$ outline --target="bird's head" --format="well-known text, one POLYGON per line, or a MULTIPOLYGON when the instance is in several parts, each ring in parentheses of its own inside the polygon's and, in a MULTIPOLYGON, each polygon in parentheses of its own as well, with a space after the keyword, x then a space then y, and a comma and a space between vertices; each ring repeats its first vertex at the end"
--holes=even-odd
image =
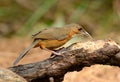
POLYGON ((77 34, 83 35, 89 37, 91 39, 93 39, 91 35, 83 28, 84 27, 78 24, 71 24, 70 28, 71 28, 74 33, 77 34))

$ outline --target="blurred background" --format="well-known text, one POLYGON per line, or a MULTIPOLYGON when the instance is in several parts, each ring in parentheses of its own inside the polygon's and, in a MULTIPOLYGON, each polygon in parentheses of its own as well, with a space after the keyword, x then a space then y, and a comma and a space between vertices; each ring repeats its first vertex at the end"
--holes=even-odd
POLYGON ((99 38, 114 38, 114 36, 119 37, 118 35, 120 30, 120 4, 120 0, 63 0, 65 1, 61 0, 0 0, 0 37, 5 37, 9 38, 15 36, 29 36, 33 33, 37 32, 42 29, 45 28, 61 26, 63 26, 70 23, 77 23, 83 25, 84 25, 85 29, 93 36, 99 38))
MULTIPOLYGON (((119 44, 120 38, 119 34, 120 30, 120 0, 0 0, 0 40, 1 44, 0 49, 0 56, 4 57, 2 61, 2 59, 0 59, 0 62, 3 62, 4 58, 8 58, 13 56, 14 53, 14 56, 12 60, 11 61, 17 57, 20 52, 28 46, 30 45, 31 41, 32 40, 28 40, 31 36, 31 35, 45 28, 56 27, 64 26, 64 25, 72 23, 77 23, 84 26, 84 27, 94 38, 99 39, 108 39, 110 38, 118 42, 119 44), (8 54, 12 54, 10 55, 8 57, 8 54), (20 38, 22 39, 17 39, 20 38)), ((10 63, 7 59, 7 64, 10 63)))

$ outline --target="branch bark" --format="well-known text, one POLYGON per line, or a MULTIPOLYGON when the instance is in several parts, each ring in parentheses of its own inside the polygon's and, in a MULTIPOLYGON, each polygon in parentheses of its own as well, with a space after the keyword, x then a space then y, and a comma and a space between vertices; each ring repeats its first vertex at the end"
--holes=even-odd
POLYGON ((82 43, 78 43, 74 44, 63 50, 60 50, 58 51, 62 54, 58 56, 51 57, 43 61, 23 65, 19 65, 14 67, 10 67, 9 69, 21 76, 25 78, 26 80, 34 82, 40 82, 40 81, 44 82, 48 82, 49 78, 48 80, 49 77, 53 77, 55 82, 61 82, 64 76, 64 74, 70 71, 81 70, 83 67, 88 66, 95 64, 104 64, 115 65, 120 66, 120 54, 119 56, 120 49, 119 45, 115 43, 116 42, 110 40, 108 41, 99 40, 97 41, 90 41, 82 43))

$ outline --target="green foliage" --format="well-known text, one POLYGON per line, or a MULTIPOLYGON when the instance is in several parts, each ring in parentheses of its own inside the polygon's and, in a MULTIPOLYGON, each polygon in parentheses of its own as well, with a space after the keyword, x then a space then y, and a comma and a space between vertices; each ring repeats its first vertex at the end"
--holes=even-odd
POLYGON ((118 0, 63 0, 65 1, 61 0, 0 0, 0 34, 2 34, 3 33, 1 23, 7 24, 7 26, 9 26, 8 30, 13 30, 12 33, 14 35, 26 35, 31 34, 31 33, 44 28, 45 27, 58 26, 62 26, 69 23, 78 23, 87 26, 87 28, 86 29, 92 33, 94 35, 98 35, 103 36, 108 34, 112 32, 119 32, 120 28, 120 22, 119 24, 120 18, 120 5, 119 7, 120 1, 118 0), (17 20, 17 24, 16 22, 17 20), (17 25, 17 29, 16 27, 17 25))
POLYGON ((33 14, 23 26, 18 32, 18 34, 22 35, 21 34, 23 35, 27 33, 30 31, 31 31, 33 25, 46 13, 49 9, 50 8, 55 4, 57 0, 45 0, 33 14), (27 30, 28 32, 26 32, 27 30))

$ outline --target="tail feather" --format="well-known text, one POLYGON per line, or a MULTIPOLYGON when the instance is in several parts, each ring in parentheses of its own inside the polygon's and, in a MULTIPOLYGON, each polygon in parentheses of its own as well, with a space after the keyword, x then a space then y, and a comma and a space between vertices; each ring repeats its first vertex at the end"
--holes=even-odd
POLYGON ((32 48, 36 45, 36 42, 33 42, 30 46, 21 53, 16 59, 13 64, 14 65, 15 65, 27 54, 30 50, 32 48))

